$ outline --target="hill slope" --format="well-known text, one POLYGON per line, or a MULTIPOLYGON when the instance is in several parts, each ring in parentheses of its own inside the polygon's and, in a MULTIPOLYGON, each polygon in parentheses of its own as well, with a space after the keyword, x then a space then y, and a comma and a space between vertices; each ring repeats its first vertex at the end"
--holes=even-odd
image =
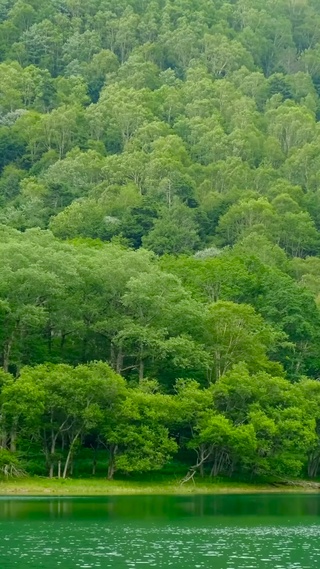
POLYGON ((43 448, 51 475, 63 456, 66 476, 79 440, 85 449, 109 447, 109 475, 117 468, 123 471, 159 469, 180 449, 180 459, 190 463, 190 454, 195 448, 210 472, 301 473, 317 474, 320 457, 318 445, 320 354, 320 176, 320 6, 316 0, 241 0, 230 2, 215 0, 92 0, 84 3, 79 0, 0 0, 0 337, 3 434, 0 447, 14 452, 17 446, 29 457, 43 448), (32 423, 37 425, 33 451, 27 450, 32 423), (115 389, 120 398, 112 412, 109 405, 115 389), (40 435, 41 423, 49 428, 40 435), (50 435, 49 421, 56 423, 50 435))

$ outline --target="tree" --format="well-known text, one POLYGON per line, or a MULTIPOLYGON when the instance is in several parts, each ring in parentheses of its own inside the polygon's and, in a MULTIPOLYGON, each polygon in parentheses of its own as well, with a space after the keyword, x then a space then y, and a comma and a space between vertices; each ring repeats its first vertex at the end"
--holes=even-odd
POLYGON ((214 397, 217 410, 226 415, 229 420, 238 425, 247 425, 254 429, 255 453, 244 456, 248 460, 247 465, 254 473, 277 477, 296 476, 301 473, 306 457, 315 444, 315 435, 314 422, 311 416, 302 409, 304 404, 299 396, 299 389, 289 383, 286 379, 261 372, 250 376, 246 367, 241 364, 225 375, 214 387, 214 397))
POLYGON ((175 406, 170 396, 148 392, 148 384, 146 383, 135 389, 128 390, 126 399, 124 401, 118 417, 116 423, 106 424, 102 432, 110 453, 108 472, 108 479, 112 478, 117 470, 124 472, 146 472, 160 469, 177 451, 177 444, 169 433, 168 426, 174 422, 174 414, 175 406))
POLYGON ((56 216, 51 219, 50 228, 56 236, 64 239, 73 238, 80 236, 84 237, 104 239, 110 239, 120 231, 120 220, 115 217, 108 216, 108 206, 101 202, 90 199, 79 199, 81 200, 75 201, 56 216))
POLYGON ((250 369, 254 370, 268 368, 269 363, 267 357, 267 353, 272 350, 277 340, 277 334, 254 310, 251 306, 243 304, 237 304, 225 301, 219 301, 209 307, 209 311, 207 319, 206 328, 207 343, 213 358, 212 379, 218 381, 230 368, 234 364, 240 362, 246 362, 250 369))
POLYGON ((57 109, 55 109, 49 114, 42 117, 41 123, 45 144, 47 150, 53 149, 57 150, 60 160, 64 157, 67 151, 78 142, 82 134, 81 127, 83 124, 83 116, 80 108, 74 107, 61 106, 57 109))
POLYGON ((256 280, 256 275, 247 267, 245 262, 241 255, 234 254, 231 252, 224 252, 214 249, 212 257, 210 254, 213 250, 209 249, 209 255, 202 257, 199 252, 193 257, 182 256, 176 257, 164 256, 161 260, 161 266, 165 270, 178 276, 182 281, 185 287, 191 291, 194 296, 203 302, 208 303, 212 303, 222 300, 230 300, 236 302, 250 302, 250 296, 255 294, 257 285, 256 280))
POLYGON ((292 378, 297 378, 303 373, 310 373, 313 377, 317 376, 318 363, 317 348, 318 324, 319 314, 314 299, 307 289, 300 286, 289 276, 281 273, 277 270, 267 269, 261 277, 259 298, 252 298, 252 303, 260 314, 277 329, 282 331, 287 335, 289 343, 280 344, 275 354, 276 359, 283 364, 292 378))
POLYGON ((84 476, 90 454, 95 453, 96 472, 106 470, 106 453, 110 453, 109 473, 162 468, 178 451, 176 459, 192 465, 194 452, 198 459, 190 473, 253 474, 288 476, 319 473, 319 441, 316 388, 296 386, 320 377, 319 258, 320 202, 319 104, 320 90, 320 8, 317 0, 242 0, 229 2, 204 0, 86 0, 0 0, 0 362, 7 381, 0 380, 0 445, 4 451, 0 469, 21 468, 42 475, 53 465, 55 474, 71 475, 74 462, 84 476), (123 376, 122 386, 111 410, 107 395, 97 399, 98 383, 106 395, 109 372, 90 368, 98 360, 123 376), (48 425, 50 388, 54 402, 55 455, 50 456, 51 433, 40 429, 41 420, 48 425), (231 373, 239 384, 233 413, 233 396, 229 390, 226 407, 220 407, 219 385, 228 392, 231 373), (157 411, 156 405, 170 407, 174 421, 157 411), (89 405, 85 376, 94 398, 89 405), (240 397, 250 391, 248 407, 240 397), (262 382, 271 386, 266 399, 262 382), (32 414, 32 396, 38 401, 32 414))
POLYGON ((67 477, 70 466, 77 442, 88 432, 103 423, 104 413, 108 412, 124 394, 124 381, 111 370, 105 363, 94 363, 88 366, 79 366, 75 368, 66 365, 48 366, 39 366, 35 368, 25 368, 17 384, 28 381, 42 391, 43 411, 37 426, 47 461, 50 478, 54 475, 55 464, 65 455, 65 461, 62 474, 63 479, 67 477), (61 452, 64 446, 66 453, 61 452))
POLYGON ((277 137, 281 145, 283 151, 287 156, 293 148, 300 147, 311 141, 315 133, 315 126, 314 115, 305 108, 298 107, 287 102, 277 108, 268 112, 267 117, 269 121, 269 133, 277 137))
MULTIPOLYGON (((144 377, 147 369, 153 373, 165 362, 170 362, 176 370, 195 369, 205 372, 208 362, 203 346, 197 342, 197 334, 201 334, 201 328, 202 318, 201 307, 183 288, 177 278, 169 274, 152 271, 132 278, 128 281, 122 300, 124 312, 122 319, 116 323, 116 333, 112 340, 116 368, 120 373, 126 370, 137 370, 140 382, 144 377)), ((105 324, 107 330, 110 325, 107 320, 105 324)))
POLYGON ((274 216, 273 208, 266 199, 262 198, 256 199, 258 200, 253 199, 236 203, 230 207, 226 214, 220 218, 217 230, 218 234, 222 237, 223 241, 228 244, 233 244, 239 237, 243 237, 247 234, 262 229, 262 231, 268 228, 272 223, 274 216))
POLYGON ((197 470, 203 471, 205 466, 209 466, 211 476, 217 476, 223 472, 231 475, 240 461, 249 464, 256 449, 256 440, 254 431, 252 425, 243 425, 235 426, 226 418, 222 415, 209 413, 202 417, 195 429, 195 435, 188 445, 192 449, 196 451, 197 457, 197 463, 186 476, 185 481, 193 477, 197 470))
POLYGON ((161 217, 155 220, 153 228, 148 235, 143 238, 142 242, 145 247, 152 250, 157 254, 162 255, 166 253, 177 254, 190 253, 195 250, 199 242, 199 238, 197 230, 197 225, 194 219, 193 211, 189 209, 185 206, 180 204, 176 204, 167 210, 163 210, 161 217))
POLYGON ((235 40, 230 40, 225 36, 221 34, 217 34, 213 35, 205 34, 203 42, 204 58, 209 71, 217 78, 226 76, 243 65, 248 68, 253 67, 253 62, 251 57, 241 43, 235 40))
POLYGON ((89 107, 87 111, 87 118, 93 138, 99 140, 104 138, 108 149, 122 149, 131 139, 137 130, 147 122, 151 118, 152 114, 148 107, 148 90, 135 91, 133 88, 122 88, 115 84, 106 87, 102 92, 98 103, 89 107))

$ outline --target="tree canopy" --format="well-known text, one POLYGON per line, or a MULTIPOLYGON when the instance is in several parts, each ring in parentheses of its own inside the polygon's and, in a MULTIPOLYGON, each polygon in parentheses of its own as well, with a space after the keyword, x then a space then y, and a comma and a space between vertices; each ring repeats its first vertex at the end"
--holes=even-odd
POLYGON ((250 0, 90 0, 84 4, 77 0, 0 0, 0 472, 5 473, 24 471, 65 477, 79 472, 90 455, 94 474, 101 456, 105 476, 162 469, 177 460, 191 478, 197 472, 211 475, 318 476, 320 461, 318 380, 320 376, 320 174, 320 6, 313 0, 250 0))

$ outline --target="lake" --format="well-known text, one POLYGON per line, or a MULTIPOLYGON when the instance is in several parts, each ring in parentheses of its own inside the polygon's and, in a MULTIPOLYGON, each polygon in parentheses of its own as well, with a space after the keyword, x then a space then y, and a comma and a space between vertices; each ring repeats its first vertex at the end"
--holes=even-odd
POLYGON ((105 568, 121 569, 142 567, 194 569, 198 568, 231 569, 312 569, 320 566, 320 495, 268 495, 173 496, 135 496, 80 498, 0 498, 0 569, 44 568, 48 569, 105 568))

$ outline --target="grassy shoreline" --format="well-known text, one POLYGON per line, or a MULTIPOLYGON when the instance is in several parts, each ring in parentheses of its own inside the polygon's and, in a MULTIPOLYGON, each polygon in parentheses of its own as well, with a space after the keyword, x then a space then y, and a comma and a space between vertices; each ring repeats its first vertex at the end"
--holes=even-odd
POLYGON ((319 493, 319 489, 307 486, 290 486, 276 487, 269 484, 254 484, 234 482, 211 482, 199 481, 195 484, 191 483, 182 485, 176 479, 160 483, 156 481, 145 482, 137 481, 109 481, 102 479, 90 479, 78 480, 70 479, 64 480, 40 478, 27 478, 16 480, 0 481, 0 496, 97 496, 120 495, 179 495, 204 494, 284 493, 319 493))

